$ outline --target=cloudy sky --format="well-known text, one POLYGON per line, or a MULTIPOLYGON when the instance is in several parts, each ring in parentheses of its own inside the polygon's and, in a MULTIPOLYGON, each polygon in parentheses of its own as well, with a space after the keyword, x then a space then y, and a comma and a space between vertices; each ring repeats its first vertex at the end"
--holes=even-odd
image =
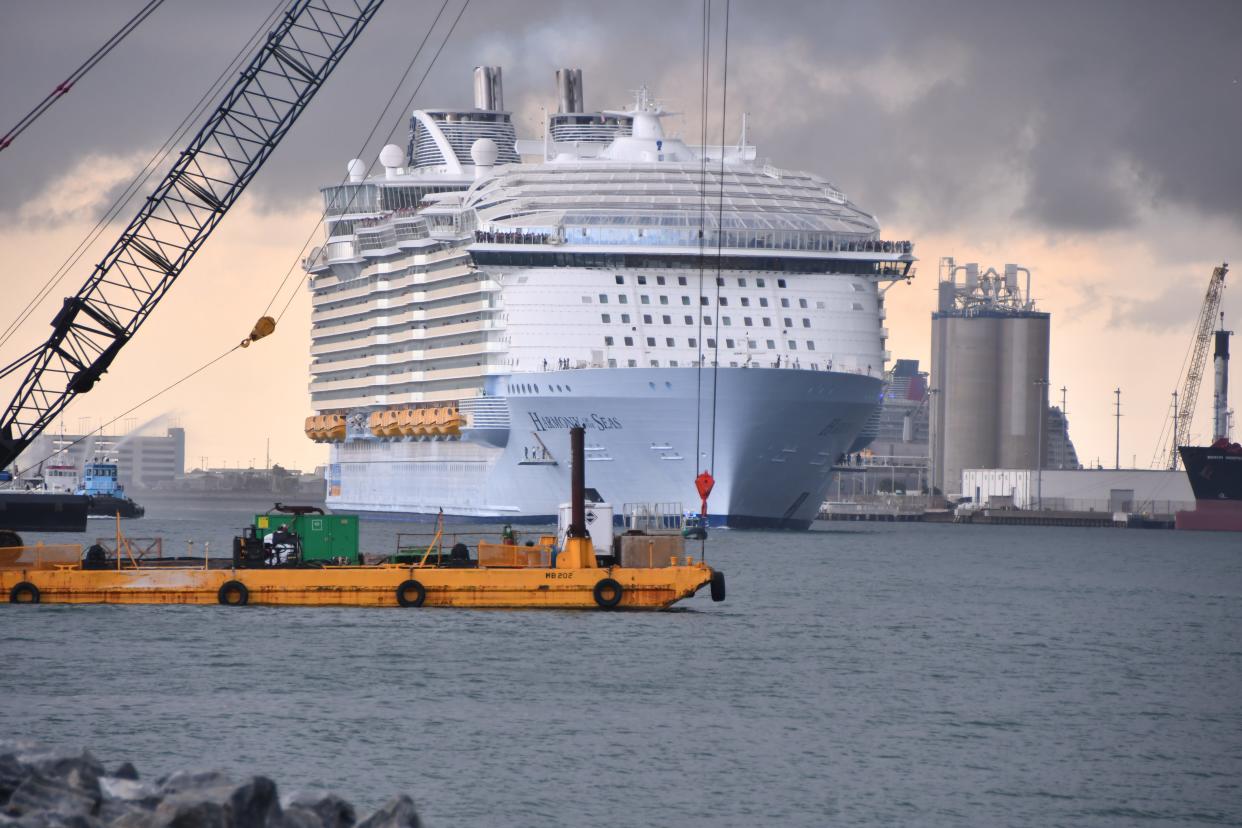
MULTIPOLYGON (((1014 261, 1033 270, 1036 300, 1053 318, 1052 386, 1067 386, 1072 435, 1085 462, 1113 460, 1112 389, 1123 388, 1122 463, 1152 461, 1212 265, 1242 258, 1242 51, 1242 2, 1216 2, 990 2, 733 0, 730 20, 727 135, 735 141, 741 111, 750 113, 750 137, 775 165, 824 174, 882 222, 885 237, 914 239, 921 262, 913 285, 895 285, 888 295, 892 353, 927 361, 937 262, 943 256, 997 266, 1014 261)), ((394 0, 385 6, 237 205, 96 391, 77 400, 65 416, 66 430, 115 416, 239 341, 268 304, 316 225, 319 186, 340 180, 442 3, 394 0)), ((170 0, 0 157, 0 330, 33 297, 266 17, 274 2, 170 0)), ((695 141, 699 131, 701 3, 637 0, 624 3, 471 0, 413 105, 469 107, 473 65, 502 65, 507 103, 524 134, 539 135, 540 106, 554 106, 553 71, 562 65, 584 68, 587 108, 618 107, 643 83, 681 115, 668 125, 695 141)), ((326 456, 301 434, 307 396, 309 297, 299 291, 276 336, 230 358, 132 415, 140 422, 168 411, 188 428, 190 464, 262 464, 267 438, 275 461, 310 467, 326 456)), ((2 0, 0 9, 0 131, 15 122, 141 6, 140 0, 2 0)), ((26 326, 0 348, 4 364, 44 339, 60 297, 75 292, 118 229, 104 235, 26 326)), ((404 103, 463 0, 452 0, 397 102, 404 103)), ((406 118, 394 107, 361 157, 370 162, 390 133, 403 141, 406 118)), ((719 135, 722 41, 718 27, 713 46, 713 132, 719 135)), ((1226 318, 1241 331, 1242 288, 1226 290, 1226 318)), ((1208 436, 1209 380, 1195 421, 1196 437, 1208 436)))

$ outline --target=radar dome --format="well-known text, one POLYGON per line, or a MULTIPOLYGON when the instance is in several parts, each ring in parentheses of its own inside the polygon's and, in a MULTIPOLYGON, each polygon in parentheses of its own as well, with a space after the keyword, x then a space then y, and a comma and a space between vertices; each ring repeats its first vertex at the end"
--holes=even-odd
POLYGON ((379 154, 379 160, 382 166, 387 169, 398 168, 404 164, 405 158, 405 151, 399 146, 394 144, 390 144, 383 147, 379 154))
POLYGON ((485 167, 489 167, 494 166, 499 154, 499 148, 496 142, 490 138, 480 138, 473 142, 471 149, 471 156, 472 160, 476 166, 485 167))
POLYGON ((347 171, 350 182, 358 182, 363 180, 366 174, 366 164, 360 159, 351 159, 347 165, 347 171))

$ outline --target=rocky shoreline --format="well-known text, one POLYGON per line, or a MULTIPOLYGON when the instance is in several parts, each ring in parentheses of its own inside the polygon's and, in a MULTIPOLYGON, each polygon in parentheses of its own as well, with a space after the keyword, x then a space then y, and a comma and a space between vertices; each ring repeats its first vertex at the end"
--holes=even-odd
POLYGON ((62 751, 29 741, 0 741, 0 828, 421 828, 414 803, 405 795, 394 798, 359 823, 354 806, 335 795, 296 796, 282 802, 275 781, 258 775, 239 780, 219 771, 180 771, 147 782, 128 761, 109 771, 88 751, 62 751))

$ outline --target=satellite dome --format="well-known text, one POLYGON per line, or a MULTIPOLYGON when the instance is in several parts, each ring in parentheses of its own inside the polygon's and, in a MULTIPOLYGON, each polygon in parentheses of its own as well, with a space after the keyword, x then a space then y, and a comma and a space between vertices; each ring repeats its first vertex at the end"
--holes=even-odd
POLYGON ((494 166, 499 154, 499 148, 496 142, 490 138, 480 138, 473 142, 470 153, 472 160, 476 166, 485 167, 489 167, 494 166))
POLYGON ((350 182, 358 182, 363 180, 366 174, 366 164, 360 159, 351 159, 347 165, 347 171, 350 182))
POLYGON ((405 151, 399 146, 394 144, 390 144, 383 147, 379 154, 379 160, 382 166, 388 169, 398 168, 402 167, 405 161, 405 151))

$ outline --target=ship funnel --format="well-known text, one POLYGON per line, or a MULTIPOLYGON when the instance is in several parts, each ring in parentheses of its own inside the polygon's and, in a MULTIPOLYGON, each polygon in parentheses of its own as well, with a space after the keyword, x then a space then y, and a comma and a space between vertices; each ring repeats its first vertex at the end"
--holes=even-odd
POLYGON ((582 70, 563 68, 556 71, 555 75, 556 79, 558 103, 557 113, 579 113, 584 111, 582 79, 582 70))
POLYGON ((474 105, 476 109, 487 111, 499 111, 503 109, 502 75, 500 66, 479 66, 474 68, 474 105))
POLYGON ((1214 417, 1213 442, 1229 436, 1228 381, 1229 357, 1229 340, 1232 332, 1224 329, 1222 313, 1221 327, 1214 332, 1215 345, 1214 350, 1214 417))

